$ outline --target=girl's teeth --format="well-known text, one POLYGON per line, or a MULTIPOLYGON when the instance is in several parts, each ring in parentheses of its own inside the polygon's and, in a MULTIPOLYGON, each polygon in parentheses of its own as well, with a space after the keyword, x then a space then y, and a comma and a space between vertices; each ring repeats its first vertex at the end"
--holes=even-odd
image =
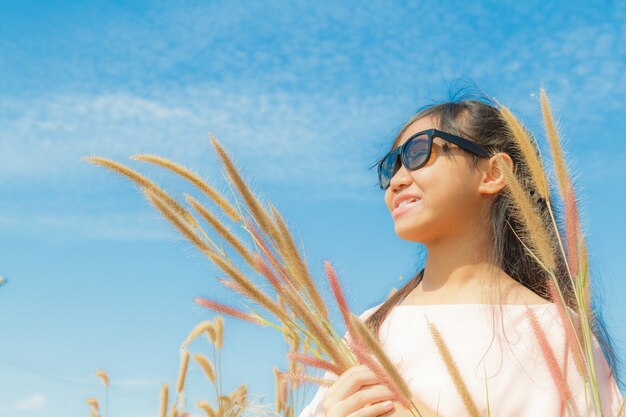
POLYGON ((407 204, 408 204, 418 201, 415 199, 411 199, 409 200, 405 200, 401 202, 398 206, 399 207, 401 207, 407 204))

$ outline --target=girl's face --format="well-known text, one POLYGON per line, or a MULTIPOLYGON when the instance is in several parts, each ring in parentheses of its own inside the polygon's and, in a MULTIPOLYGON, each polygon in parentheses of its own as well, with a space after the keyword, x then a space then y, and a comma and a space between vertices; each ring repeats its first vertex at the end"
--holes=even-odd
MULTIPOLYGON (((385 192, 385 202, 392 216, 397 235, 403 239, 423 243, 426 247, 430 243, 436 243, 447 237, 459 237, 469 232, 471 227, 476 227, 484 202, 484 196, 477 190, 481 177, 481 172, 470 165, 472 155, 455 145, 440 138, 434 138, 433 142, 431 158, 427 164, 417 170, 410 172, 402 165, 391 180, 390 185, 385 192), (398 207, 398 203, 408 196, 418 199, 406 205, 398 207)), ((424 117, 415 121, 403 132, 397 145, 401 145, 416 132, 432 128, 438 128, 438 119, 430 117, 424 117)))

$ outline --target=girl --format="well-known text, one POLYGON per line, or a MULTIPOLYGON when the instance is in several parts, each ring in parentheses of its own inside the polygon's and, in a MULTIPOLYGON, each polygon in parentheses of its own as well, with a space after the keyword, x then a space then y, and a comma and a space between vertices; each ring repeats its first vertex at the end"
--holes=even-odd
MULTIPOLYGON (((422 108, 402 127, 385 157, 378 163, 379 181, 398 236, 403 239, 421 243, 427 251, 424 267, 402 288, 383 303, 364 312, 361 317, 375 334, 408 383, 421 415, 452 417, 469 415, 520 416, 595 416, 593 402, 566 345, 564 329, 555 303, 550 302, 547 274, 526 251, 513 231, 518 225, 510 213, 511 203, 505 189, 505 178, 495 162, 495 155, 500 154, 532 195, 540 195, 533 190, 529 171, 497 105, 488 99, 481 97, 447 102, 422 108), (528 315, 535 315, 546 336, 566 381, 565 385, 556 383, 532 327, 528 315), (464 394, 459 394, 458 382, 442 359, 430 329, 431 324, 435 325, 452 356, 468 389, 464 394)), ((321 387, 299 417, 330 417, 409 416, 377 376, 361 364, 346 371, 328 387, 321 387)), ((603 415, 617 417, 623 398, 617 386, 616 360, 611 341, 599 319, 594 327, 593 347, 603 415)), ((573 307, 573 292, 560 251, 556 255, 558 280, 568 306, 573 307)), ((536 210, 547 211, 546 201, 534 197, 536 210)))

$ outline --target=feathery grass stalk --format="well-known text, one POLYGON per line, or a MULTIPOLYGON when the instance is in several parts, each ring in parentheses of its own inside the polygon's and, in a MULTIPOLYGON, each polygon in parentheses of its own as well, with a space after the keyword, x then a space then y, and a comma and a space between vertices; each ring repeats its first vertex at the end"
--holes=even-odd
POLYGON ((322 317, 328 317, 328 312, 325 304, 318 290, 309 273, 304 260, 302 258, 294 242, 286 224, 281 214, 273 205, 269 204, 271 214, 274 219, 277 226, 284 245, 281 245, 281 252, 291 264, 295 264, 295 272, 293 275, 305 289, 313 304, 317 308, 322 317))
POLYGON ((185 194, 185 198, 187 201, 202 218, 237 251, 248 264, 252 265, 250 252, 240 240, 225 226, 205 207, 190 195, 185 194))
POLYGON ((501 116, 506 123, 524 157, 526 164, 528 167, 535 186, 541 197, 548 200, 550 191, 548 182, 542 162, 535 150, 531 137, 518 120, 506 106, 501 107, 501 116))
POLYGON ((218 313, 225 314, 232 317, 255 324, 261 326, 266 326, 268 322, 258 316, 253 315, 232 307, 227 306, 223 304, 200 297, 194 299, 195 303, 218 313))
POLYGON ((222 210, 233 222, 241 222, 241 215, 222 195, 197 175, 190 170, 180 165, 156 155, 142 154, 137 154, 130 157, 133 159, 153 163, 169 170, 181 176, 189 181, 219 206, 222 210))
POLYGON ((202 409, 208 417, 218 417, 215 411, 209 403, 205 401, 201 401, 197 402, 196 407, 202 409))
POLYGON ((233 182, 257 222, 263 231, 278 241, 278 234, 274 225, 267 213, 255 196, 251 191, 235 167, 230 157, 221 144, 214 136, 210 134, 210 139, 216 153, 221 160, 225 168, 228 175, 233 182))
POLYGON ((213 326, 210 321, 203 321, 194 327, 194 328, 189 334, 186 340, 184 341, 179 349, 182 350, 186 348, 186 346, 194 340, 203 333, 208 332, 209 328, 213 326))
POLYGON ((246 384, 242 384, 234 390, 231 394, 231 398, 233 398, 235 402, 236 402, 242 406, 246 404, 248 391, 246 384))
POLYGON ((314 367, 320 369, 326 370, 331 372, 338 376, 339 376, 341 372, 336 365, 330 362, 306 355, 299 352, 291 351, 293 352, 288 352, 288 358, 294 361, 302 363, 306 365, 314 367))
POLYGON ((477 405, 471 396, 471 394, 464 381, 451 353, 448 348, 443 338, 434 323, 427 319, 428 325, 432 336, 440 355, 457 390, 462 399, 466 409, 471 416, 478 417, 480 416, 477 405))
POLYGON ((214 319, 214 323, 216 334, 216 342, 215 344, 217 348, 221 350, 223 345, 223 320, 221 316, 216 316, 214 319))
POLYGON ((560 368, 553 350, 544 331, 541 327, 535 313, 531 308, 527 307, 527 315, 531 323, 531 327, 539 345, 543 356, 560 396, 563 401, 569 401, 572 397, 568 385, 560 368))
POLYGON ((167 193, 154 183, 144 176, 133 170, 117 162, 104 158, 93 156, 82 158, 89 162, 100 165, 109 169, 128 178, 144 189, 148 189, 165 201, 171 206, 175 208, 176 213, 182 217, 196 229, 200 226, 192 215, 167 193))
POLYGON ((166 417, 167 413, 168 404, 169 398, 169 388, 168 384, 163 384, 162 386, 160 400, 160 417, 166 417))
MULTIPOLYGON (((378 361, 377 362, 357 335, 356 339, 348 339, 346 343, 358 360, 360 364, 367 366, 375 375, 379 377, 382 382, 406 408, 410 408, 411 404, 407 401, 402 399, 405 397, 398 386, 394 383, 389 375, 378 361)), ((421 415, 418 410, 418 415, 421 415)))
POLYGON ((101 381, 105 389, 105 398, 104 417, 108 416, 108 405, 109 383, 109 377, 108 373, 102 370, 98 370, 94 373, 101 381))
POLYGON ((540 88, 540 96, 541 108, 546 130, 546 134, 551 150, 557 180, 562 199, 564 196, 564 192, 567 188, 567 184, 569 183, 569 176, 557 131, 554 121, 550 104, 544 89, 540 88))
POLYGON ((211 383, 215 383, 216 378, 214 369, 209 359, 205 356, 199 353, 197 353, 192 357, 201 368, 211 383))
MULTIPOLYGON (((250 220, 246 218, 244 222, 246 230, 251 234, 254 240, 261 248, 267 259, 274 269, 282 279, 282 281, 289 285, 292 291, 297 292, 299 291, 298 282, 290 275, 289 275, 285 268, 278 259, 277 259, 272 250, 263 238, 258 230, 250 220)), ((254 264, 255 270, 258 265, 254 264)))
MULTIPOLYGON (((596 371, 595 368, 595 359, 593 353, 593 344, 592 340, 593 334, 590 325, 592 318, 589 313, 591 311, 588 298, 583 296, 579 300, 581 320, 583 340, 584 340, 584 353, 587 365, 589 381, 592 388, 592 394, 596 410, 602 416, 602 408, 599 394, 596 371)), ((588 266, 585 261, 582 265, 582 272, 581 276, 576 282, 579 293, 585 293, 584 287, 588 278, 588 266)))
POLYGON ((583 379, 586 372, 586 365, 584 361, 582 350, 581 343, 576 332, 576 327, 573 322, 572 318, 567 310, 562 297, 554 282, 550 279, 548 282, 548 287, 551 299, 556 304, 565 332, 566 340, 568 349, 571 350, 575 360, 579 374, 583 379))
POLYGON ((290 373, 281 373, 283 376, 285 378, 292 381, 305 382, 313 383, 322 386, 331 386, 335 381, 335 379, 319 378, 308 375, 301 373, 290 373))
POLYGON ((188 366, 189 359, 190 355, 188 350, 183 350, 181 357, 181 362, 178 377, 176 389, 177 394, 180 395, 184 388, 184 384, 186 377, 188 366))
POLYGON ((545 228, 544 221, 528 196, 524 191, 522 186, 505 162, 502 156, 498 154, 496 157, 496 162, 499 169, 503 172, 508 191, 514 203, 511 207, 512 214, 518 219, 523 229, 523 234, 528 240, 528 244, 537 254, 541 258, 542 262, 550 271, 554 271, 556 263, 554 257, 554 252, 545 228))
POLYGON ((91 407, 97 411, 99 411, 99 403, 96 398, 92 397, 86 400, 86 404, 90 405, 91 407))
POLYGON ((338 305, 341 314, 351 337, 355 338, 355 330, 352 325, 350 319, 350 312, 344 295, 336 273, 330 261, 326 260, 323 263, 324 269, 329 283, 338 305))
POLYGON ((148 189, 144 189, 144 193, 153 206, 183 234, 190 242, 194 244, 215 264, 230 276, 240 287, 244 291, 246 296, 253 301, 258 303, 280 319, 288 319, 285 312, 280 309, 267 295, 262 292, 240 272, 237 268, 226 261, 218 254, 213 251, 191 228, 191 227, 157 196, 148 189))
POLYGON ((107 388, 109 387, 109 377, 107 373, 105 371, 101 370, 97 370, 95 373, 96 376, 100 379, 106 389, 107 388))
POLYGON ((368 349, 378 360, 380 364, 388 376, 394 391, 400 393, 399 400, 404 406, 412 411, 416 409, 420 417, 419 411, 413 403, 411 393, 409 388, 396 367, 390 360, 383 350, 376 338, 359 318, 353 314, 350 314, 350 319, 351 325, 355 332, 354 339, 358 338, 357 344, 363 343, 368 349))
POLYGON ((286 301, 297 316, 304 324, 314 339, 324 350, 329 356, 333 362, 337 364, 341 371, 344 371, 351 366, 351 360, 337 347, 337 343, 328 333, 319 321, 319 318, 314 315, 307 307, 297 294, 292 293, 278 280, 265 262, 259 255, 255 254, 254 257, 259 269, 279 294, 286 301))
POLYGON ((579 264, 578 257, 578 243, 580 230, 579 227, 579 219, 577 206, 573 187, 570 181, 564 193, 565 211, 565 216, 567 251, 567 257, 571 275, 574 276, 578 275, 579 264))
MULTIPOLYGON (((579 243, 577 247, 580 251, 576 258, 576 269, 581 271, 577 279, 573 282, 576 300, 579 307, 581 319, 580 323, 584 342, 584 350, 589 380, 596 412, 602 415, 602 410, 595 370, 595 360, 593 356, 593 350, 591 322, 593 318, 590 301, 587 256, 584 241, 579 231, 571 232, 579 243)), ((565 202, 566 213, 570 218, 565 221, 578 223, 577 212, 571 209, 574 203, 573 189, 555 125, 550 104, 544 89, 540 89, 540 95, 541 105, 548 141, 550 145, 560 195, 565 202)), ((571 269, 571 265, 567 264, 568 272, 572 281, 574 281, 571 269)), ((576 249, 569 253, 570 261, 576 249)), ((559 237, 562 251, 565 257, 564 249, 559 237)), ((576 226, 572 223, 571 229, 576 226)), ((568 248, 573 245, 569 243, 568 248)))
POLYGON ((275 379, 275 392, 276 412, 280 414, 284 410, 286 402, 287 392, 287 388, 286 381, 282 373, 277 368, 273 368, 274 375, 275 379))

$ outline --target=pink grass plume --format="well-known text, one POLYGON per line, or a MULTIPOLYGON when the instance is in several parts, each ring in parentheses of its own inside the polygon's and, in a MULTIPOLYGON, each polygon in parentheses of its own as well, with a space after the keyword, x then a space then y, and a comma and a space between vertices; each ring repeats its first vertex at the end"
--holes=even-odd
POLYGON ((533 310, 527 307, 527 314, 529 318, 533 332, 539 344, 543 356, 561 398, 564 401, 571 399, 571 393, 563 374, 557 361, 553 350, 549 343, 544 331, 541 327, 537 317, 533 310))
POLYGON ((200 297, 193 299, 197 304, 214 311, 223 314, 245 321, 247 321, 264 327, 267 323, 257 316, 253 315, 232 307, 227 306, 223 304, 200 297))

